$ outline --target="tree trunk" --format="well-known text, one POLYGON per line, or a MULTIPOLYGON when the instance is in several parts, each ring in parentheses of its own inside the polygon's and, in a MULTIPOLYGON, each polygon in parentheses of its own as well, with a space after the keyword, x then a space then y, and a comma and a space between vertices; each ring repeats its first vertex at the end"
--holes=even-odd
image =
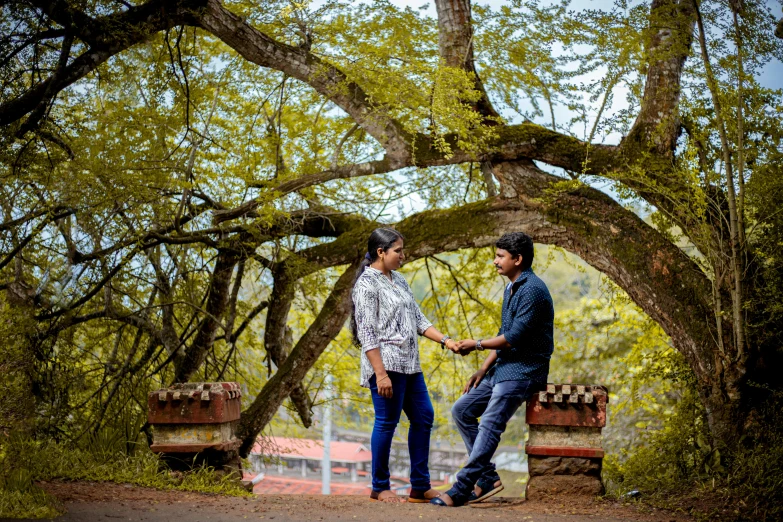
POLYGON ((351 294, 355 272, 360 262, 354 254, 354 260, 340 277, 315 320, 298 342, 289 356, 263 388, 249 407, 242 413, 237 431, 237 437, 243 441, 239 451, 242 457, 248 456, 260 432, 271 420, 291 390, 304 379, 307 373, 321 354, 342 328, 351 311, 351 294))
POLYGON ((181 358, 175 359, 175 373, 174 382, 187 382, 203 363, 208 350, 212 347, 223 317, 228 307, 229 293, 234 268, 241 258, 236 251, 225 250, 219 252, 215 263, 209 287, 206 308, 200 323, 194 340, 181 358))
MULTIPOLYGON (((286 264, 282 263, 274 269, 274 284, 267 314, 264 343, 267 355, 278 369, 286 362, 291 345, 290 330, 286 324, 294 297, 294 282, 290 280, 286 264)), ((312 423, 311 402, 308 394, 301 382, 295 384, 290 393, 290 398, 305 428, 309 428, 312 423)))

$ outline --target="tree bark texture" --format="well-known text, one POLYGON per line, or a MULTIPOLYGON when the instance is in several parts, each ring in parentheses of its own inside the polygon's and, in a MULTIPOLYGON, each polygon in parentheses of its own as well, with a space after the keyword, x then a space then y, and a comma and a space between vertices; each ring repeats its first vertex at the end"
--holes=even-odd
POLYGON ((474 33, 472 25, 471 6, 470 0, 435 0, 438 18, 440 57, 447 66, 464 70, 475 75, 475 86, 483 95, 474 107, 480 114, 497 118, 499 115, 492 106, 475 67, 473 39, 474 33))
POLYGON ((221 321, 227 310, 232 276, 236 265, 239 261, 239 255, 233 251, 219 251, 210 281, 205 311, 201 320, 194 340, 184 352, 181 357, 175 359, 175 373, 174 382, 186 383, 201 366, 208 351, 213 345, 218 329, 222 325, 221 321))

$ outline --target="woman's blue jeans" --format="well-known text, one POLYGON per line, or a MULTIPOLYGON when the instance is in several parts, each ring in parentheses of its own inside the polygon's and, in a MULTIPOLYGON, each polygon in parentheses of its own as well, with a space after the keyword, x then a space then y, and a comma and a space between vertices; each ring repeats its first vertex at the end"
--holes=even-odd
POLYGON ((372 490, 377 491, 390 490, 389 459, 394 433, 400 419, 400 414, 404 411, 410 423, 408 438, 408 446, 410 457, 411 471, 410 478, 412 491, 428 491, 431 487, 428 465, 430 438, 434 417, 434 411, 422 373, 406 374, 395 372, 387 372, 391 381, 393 394, 391 398, 384 398, 379 395, 374 374, 369 381, 375 413, 375 420, 371 440, 372 462, 372 490))

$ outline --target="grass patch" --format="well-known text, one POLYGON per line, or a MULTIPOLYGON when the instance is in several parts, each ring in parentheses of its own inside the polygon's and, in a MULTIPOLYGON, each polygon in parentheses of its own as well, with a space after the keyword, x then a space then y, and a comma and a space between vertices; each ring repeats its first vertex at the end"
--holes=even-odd
POLYGON ((160 467, 158 457, 145 446, 133 449, 130 453, 93 443, 83 447, 59 443, 28 440, 17 434, 10 437, 0 449, 0 469, 7 470, 0 480, 0 517, 19 518, 50 518, 61 514, 63 510, 59 502, 34 484, 38 481, 59 480, 81 480, 125 483, 165 490, 177 490, 238 496, 251 496, 234 476, 203 466, 184 473, 172 473, 160 467))

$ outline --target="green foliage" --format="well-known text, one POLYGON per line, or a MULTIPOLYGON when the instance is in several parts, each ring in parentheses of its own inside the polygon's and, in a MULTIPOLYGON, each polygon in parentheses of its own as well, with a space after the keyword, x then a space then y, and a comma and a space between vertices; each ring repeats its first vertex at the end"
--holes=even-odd
POLYGON ((745 442, 734 451, 728 464, 725 477, 716 492, 736 500, 733 514, 737 519, 752 521, 756 520, 767 521, 780 520, 783 516, 783 433, 783 415, 781 415, 781 396, 772 397, 762 410, 766 422, 759 428, 750 432, 745 442))
POLYGON ((0 321, 0 338, 4 340, 4 345, 0 352, 0 372, 3 376, 3 400, 0 400, 0 434, 6 433, 14 427, 26 426, 35 421, 31 414, 35 407, 31 390, 31 381, 30 376, 34 369, 34 360, 32 355, 26 348, 28 342, 27 335, 34 331, 32 322, 23 311, 8 306, 4 301, 0 300, 0 317, 5 319, 0 321))
POLYGON ((47 494, 37 486, 33 486, 25 491, 4 489, 0 489, 0 516, 7 518, 36 519, 49 519, 57 517, 63 514, 64 510, 55 498, 47 494))
POLYGON ((765 423, 759 424, 760 428, 750 430, 738 446, 721 451, 711 444, 704 411, 693 388, 687 387, 662 428, 645 432, 634 448, 609 455, 604 459, 604 478, 609 495, 619 497, 631 490, 639 490, 647 502, 667 508, 690 506, 694 514, 705 520, 772 521, 783 517, 783 494, 780 487, 783 476, 783 432, 779 397, 772 397, 762 409, 765 423))
POLYGON ((607 457, 604 462, 604 474, 610 494, 618 495, 635 488, 644 492, 670 493, 698 478, 712 478, 719 469, 719 453, 711 448, 707 442, 709 435, 702 408, 694 392, 689 390, 685 392, 675 404, 673 413, 662 427, 644 433, 636 447, 607 457))

